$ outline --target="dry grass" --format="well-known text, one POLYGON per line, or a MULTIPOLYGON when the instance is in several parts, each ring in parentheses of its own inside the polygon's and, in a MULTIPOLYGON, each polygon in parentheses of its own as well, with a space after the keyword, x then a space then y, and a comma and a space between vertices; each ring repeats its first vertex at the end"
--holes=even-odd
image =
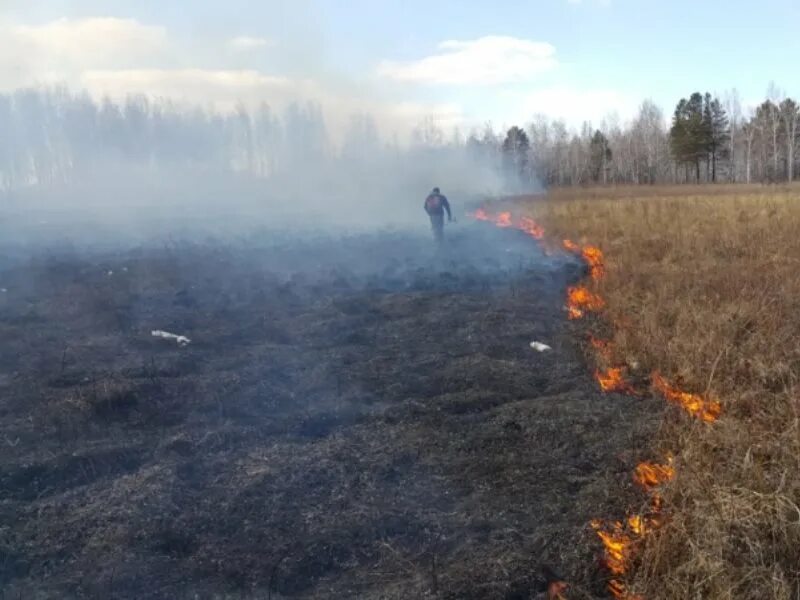
POLYGON ((544 224, 549 234, 599 245, 607 256, 608 276, 598 285, 607 302, 606 322, 614 323, 613 340, 617 360, 638 363, 645 374, 657 369, 689 391, 716 394, 723 403, 724 415, 712 426, 692 421, 675 411, 668 411, 658 449, 675 451, 678 476, 665 492, 669 523, 648 539, 632 582, 648 598, 796 599, 800 597, 800 405, 798 396, 800 373, 800 188, 724 187, 596 189, 554 192, 549 199, 525 202, 526 209, 544 224))

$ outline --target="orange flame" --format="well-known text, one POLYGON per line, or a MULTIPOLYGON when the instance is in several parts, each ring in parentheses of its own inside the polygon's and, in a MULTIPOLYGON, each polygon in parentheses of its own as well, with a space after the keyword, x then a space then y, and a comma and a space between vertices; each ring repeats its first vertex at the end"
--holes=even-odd
POLYGON ((545 229, 533 219, 529 217, 521 217, 517 219, 513 218, 510 212, 502 212, 495 215, 490 215, 484 208, 479 208, 471 215, 477 220, 491 222, 498 227, 503 228, 514 228, 523 231, 537 240, 542 240, 545 235, 545 229))
POLYGON ((475 219, 483 221, 489 221, 490 219, 489 215, 486 212, 483 208, 478 208, 473 215, 472 215, 475 219))
POLYGON ((609 583, 608 588, 612 595, 619 600, 643 600, 643 596, 631 594, 628 590, 626 585, 620 581, 616 580, 611 580, 609 583))
POLYGON ((641 486, 646 490, 651 490, 654 488, 670 481, 675 477, 675 470, 673 466, 673 459, 670 455, 666 464, 662 465, 650 462, 644 462, 639 464, 636 468, 633 477, 635 482, 641 486))
POLYGON ((597 312, 603 309, 605 305, 604 300, 600 296, 589 291, 586 287, 581 286, 569 287, 568 292, 567 306, 570 319, 577 319, 583 317, 586 311, 593 312, 597 312))
POLYGON ((544 228, 537 223, 531 217, 521 217, 519 224, 519 228, 537 240, 541 240, 544 238, 545 232, 544 228))
POLYGON ((607 525, 599 520, 594 520, 590 524, 602 542, 604 547, 604 551, 603 562, 607 569, 614 575, 622 575, 627 572, 631 556, 631 547, 635 541, 625 530, 623 524, 617 521, 607 525))
POLYGON ((604 392, 621 392, 634 394, 635 390, 624 378, 625 369, 621 367, 614 367, 603 371, 595 371, 595 377, 601 388, 604 392))
POLYGON ((512 227, 512 221, 510 212, 502 212, 496 217, 495 221, 495 225, 502 228, 507 228, 512 227))
POLYGON ((601 280, 605 276, 604 256, 602 252, 599 248, 592 246, 586 246, 582 249, 581 253, 584 260, 589 265, 591 278, 595 281, 601 280))
POLYGON ((580 246, 576 244, 570 240, 566 239, 567 240, 563 240, 563 245, 565 249, 571 252, 578 253, 581 251, 580 246))
POLYGON ((700 419, 705 422, 710 423, 716 421, 719 417, 721 413, 721 404, 716 400, 705 398, 699 395, 681 391, 671 385, 657 372, 652 375, 652 382, 654 387, 669 401, 679 405, 691 415, 700 419))

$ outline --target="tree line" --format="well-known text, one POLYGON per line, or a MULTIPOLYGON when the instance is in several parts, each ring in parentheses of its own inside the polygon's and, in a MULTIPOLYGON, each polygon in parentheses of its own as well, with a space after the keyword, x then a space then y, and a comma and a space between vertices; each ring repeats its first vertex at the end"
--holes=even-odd
POLYGON ((731 92, 723 99, 708 93, 695 92, 679 100, 668 123, 659 107, 650 101, 643 102, 633 120, 623 126, 615 119, 607 119, 597 130, 586 122, 580 131, 570 131, 563 120, 536 117, 525 129, 515 126, 508 130, 503 141, 492 140, 490 132, 471 135, 468 143, 496 145, 501 149, 506 163, 518 169, 522 177, 537 180, 548 185, 579 185, 593 183, 631 183, 635 184, 729 182, 793 182, 800 166, 796 149, 800 140, 800 108, 794 99, 784 96, 771 85, 767 99, 748 113, 744 113, 737 92, 731 92))
POLYGON ((537 186, 625 183, 642 184, 697 182, 768 182, 793 181, 798 171, 797 143, 800 138, 800 110, 797 102, 771 88, 766 99, 753 110, 743 111, 735 91, 722 98, 698 91, 678 100, 669 122, 654 102, 644 101, 633 119, 623 124, 612 116, 596 127, 587 122, 575 131, 562 120, 536 116, 525 126, 515 126, 500 134, 489 124, 464 136, 456 129, 447 135, 432 117, 424 119, 414 130, 408 145, 382 139, 377 122, 367 114, 353 115, 342 140, 331 141, 321 107, 313 103, 294 104, 279 112, 266 104, 224 112, 135 96, 116 102, 62 89, 28 89, 0 95, 0 189, 78 181, 117 163, 149 170, 190 168, 246 173, 259 178, 270 178, 320 165, 358 167, 367 174, 376 162, 388 163, 411 157, 427 157, 433 152, 463 153, 487 169, 501 174, 507 187, 525 191, 537 186))

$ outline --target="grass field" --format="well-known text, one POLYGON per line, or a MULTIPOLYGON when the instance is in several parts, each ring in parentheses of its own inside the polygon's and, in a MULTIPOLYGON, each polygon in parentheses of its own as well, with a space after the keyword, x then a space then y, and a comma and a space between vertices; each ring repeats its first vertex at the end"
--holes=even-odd
POLYGON ((595 286, 607 304, 601 317, 588 325, 609 342, 614 361, 633 379, 648 381, 650 373, 660 372, 684 390, 718 398, 723 406, 720 419, 709 425, 665 405, 664 421, 653 452, 674 454, 675 476, 663 491, 665 523, 639 543, 627 576, 630 589, 647 598, 690 598, 781 599, 800 598, 800 404, 796 391, 800 372, 800 274, 800 188, 748 186, 685 187, 555 190, 548 197, 522 200, 522 210, 544 225, 549 239, 568 238, 603 249, 608 274, 595 286))

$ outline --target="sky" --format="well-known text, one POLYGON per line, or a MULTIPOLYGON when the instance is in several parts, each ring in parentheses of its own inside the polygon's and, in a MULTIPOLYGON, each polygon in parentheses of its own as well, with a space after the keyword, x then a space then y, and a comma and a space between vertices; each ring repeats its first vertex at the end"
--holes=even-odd
POLYGON ((736 87, 746 108, 764 98, 771 82, 788 95, 800 95, 796 61, 800 53, 800 3, 796 0, 762 0, 756 4, 743 0, 595 0, 260 0, 0 0, 0 92, 38 84, 63 84, 98 96, 140 93, 228 109, 240 102, 250 105, 266 102, 278 108, 297 100, 319 101, 329 121, 343 123, 353 112, 370 112, 388 129, 397 132, 431 116, 444 128, 471 129, 490 121, 497 128, 529 122, 537 113, 562 119, 576 129, 586 119, 596 125, 614 113, 621 122, 632 118, 643 99, 655 100, 668 117, 678 99, 697 90, 723 94, 736 87))

